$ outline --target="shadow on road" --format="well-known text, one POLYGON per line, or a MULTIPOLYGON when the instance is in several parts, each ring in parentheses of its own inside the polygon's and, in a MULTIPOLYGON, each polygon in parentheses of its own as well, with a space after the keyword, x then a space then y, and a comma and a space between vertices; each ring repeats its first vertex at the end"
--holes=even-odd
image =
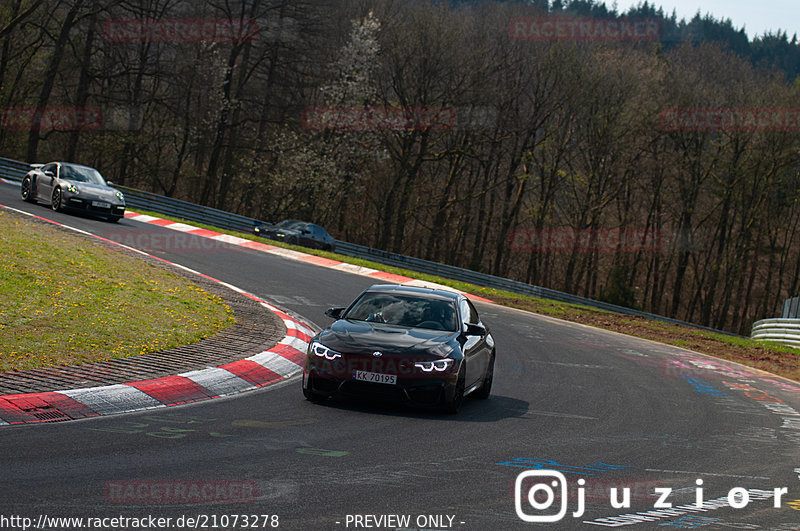
POLYGON ((446 421, 495 422, 509 418, 518 418, 527 415, 529 403, 515 398, 493 395, 485 401, 467 397, 459 413, 451 414, 432 408, 424 408, 400 403, 367 399, 359 399, 347 397, 337 397, 318 402, 308 404, 316 407, 322 407, 343 410, 350 410, 355 412, 380 415, 446 421))

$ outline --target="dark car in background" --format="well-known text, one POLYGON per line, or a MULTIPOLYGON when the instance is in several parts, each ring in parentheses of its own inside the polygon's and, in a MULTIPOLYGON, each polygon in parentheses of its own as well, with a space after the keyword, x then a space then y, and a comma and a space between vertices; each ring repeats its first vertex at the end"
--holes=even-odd
POLYGON ((20 191, 23 200, 34 203, 40 201, 48 203, 54 211, 69 210, 81 211, 90 214, 103 217, 115 222, 124 216, 126 205, 123 194, 110 186, 96 169, 78 164, 59 162, 52 162, 47 164, 35 164, 22 180, 20 191))
POLYGON ((329 251, 335 251, 335 239, 329 235, 325 229, 318 225, 298 220, 288 219, 275 224, 266 224, 256 225, 253 230, 255 234, 270 239, 281 242, 329 251))
POLYGON ((480 319, 474 306, 464 295, 443 290, 395 285, 374 285, 363 292, 347 307, 327 309, 326 315, 337 320, 311 340, 306 356, 302 385, 304 395, 308 400, 319 401, 334 395, 396 400, 422 406, 436 407, 452 413, 458 411, 467 395, 488 399, 491 390, 495 358, 495 344, 492 335, 480 319))

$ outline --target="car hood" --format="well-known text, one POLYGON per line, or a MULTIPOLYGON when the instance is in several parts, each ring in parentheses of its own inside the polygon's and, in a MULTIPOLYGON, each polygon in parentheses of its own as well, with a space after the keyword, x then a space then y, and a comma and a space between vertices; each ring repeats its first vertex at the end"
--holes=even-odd
POLYGON ((66 181, 70 184, 73 185, 81 192, 92 196, 101 199, 111 202, 118 203, 119 199, 116 195, 118 191, 110 187, 91 183, 71 181, 66 181))
POLYGON ((403 327, 376 323, 372 323, 342 319, 337 321, 329 328, 320 333, 317 339, 326 346, 334 350, 354 354, 370 354, 376 351, 381 351, 387 354, 425 354, 437 357, 448 357, 458 346, 457 339, 460 333, 454 332, 403 327))

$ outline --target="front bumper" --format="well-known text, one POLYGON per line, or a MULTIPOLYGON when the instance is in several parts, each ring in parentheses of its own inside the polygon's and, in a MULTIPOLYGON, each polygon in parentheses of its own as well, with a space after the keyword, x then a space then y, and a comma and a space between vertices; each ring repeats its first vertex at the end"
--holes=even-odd
POLYGON ((304 388, 318 395, 336 396, 400 402, 421 406, 440 406, 451 401, 456 391, 457 370, 435 375, 395 374, 397 379, 395 384, 378 383, 356 380, 349 369, 335 370, 330 362, 316 360, 308 356, 304 367, 303 384, 304 388))
POLYGON ((63 207, 70 209, 84 212, 95 215, 110 217, 123 217, 127 206, 123 203, 111 202, 107 200, 99 198, 93 198, 75 194, 68 192, 64 192, 63 207))

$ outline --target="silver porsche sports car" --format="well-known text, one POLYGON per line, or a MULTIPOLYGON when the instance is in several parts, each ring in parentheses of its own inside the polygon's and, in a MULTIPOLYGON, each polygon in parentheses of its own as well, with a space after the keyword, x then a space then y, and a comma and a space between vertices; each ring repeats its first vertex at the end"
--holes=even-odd
POLYGON ((96 169, 72 163, 52 162, 44 165, 38 164, 31 165, 33 169, 26 174, 21 183, 21 195, 24 200, 30 202, 44 201, 50 204, 53 210, 76 210, 103 217, 115 222, 124 216, 126 205, 123 194, 110 186, 96 169))

